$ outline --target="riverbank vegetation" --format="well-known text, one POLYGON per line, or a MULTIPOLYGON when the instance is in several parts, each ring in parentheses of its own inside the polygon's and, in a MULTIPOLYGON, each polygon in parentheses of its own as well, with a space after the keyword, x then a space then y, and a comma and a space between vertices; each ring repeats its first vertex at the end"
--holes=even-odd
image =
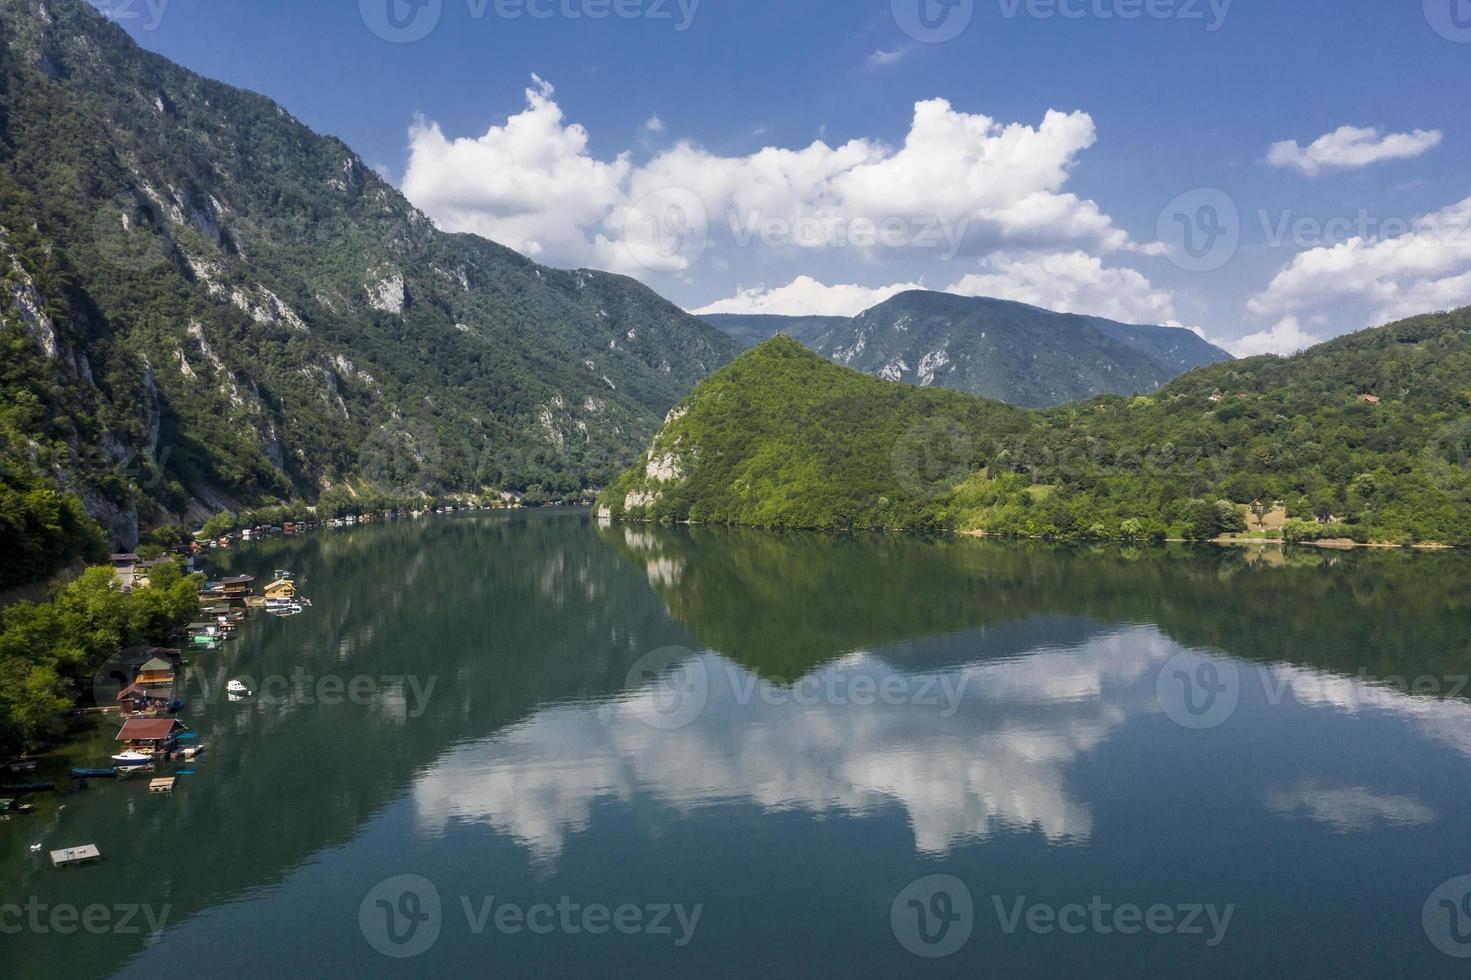
POLYGON ((23 752, 46 744, 64 735, 69 711, 89 690, 95 673, 111 658, 130 647, 162 644, 197 613, 200 576, 186 576, 178 564, 167 560, 151 570, 149 587, 122 591, 109 567, 88 568, 77 580, 56 589, 49 601, 37 604, 21 602, 0 611, 0 755, 23 752))
POLYGON ((1151 396, 1107 398, 1030 413, 980 399, 893 385, 837 366, 778 336, 699 385, 657 437, 644 463, 622 475, 598 500, 609 517, 802 528, 951 528, 1060 539, 1214 538, 1244 531, 1246 509, 1286 508, 1285 540, 1341 538, 1363 543, 1471 545, 1471 309, 1419 317, 1340 338, 1291 358, 1259 357, 1193 370, 1151 396))

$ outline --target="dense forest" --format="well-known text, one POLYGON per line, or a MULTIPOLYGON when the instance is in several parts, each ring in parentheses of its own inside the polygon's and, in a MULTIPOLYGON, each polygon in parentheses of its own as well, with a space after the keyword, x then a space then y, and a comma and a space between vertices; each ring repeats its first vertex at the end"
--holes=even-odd
POLYGON ((56 589, 49 601, 38 604, 19 602, 0 611, 0 756, 45 744, 64 733, 68 711, 89 688, 96 673, 110 658, 133 646, 160 644, 198 613, 199 577, 185 576, 177 564, 165 561, 152 570, 150 586, 125 592, 116 585, 111 568, 90 568, 72 583, 56 589))
POLYGON ((86 0, 0 1, 0 439, 0 587, 46 574, 95 543, 77 520, 83 510, 101 525, 110 545, 131 547, 147 527, 230 508, 315 500, 326 490, 405 496, 516 490, 557 499, 603 485, 636 455, 670 407, 696 380, 736 355, 738 344, 631 279, 599 272, 553 270, 475 236, 444 234, 340 141, 314 133, 266 98, 205 79, 142 49, 86 0))
POLYGON ((701 384, 655 440, 646 459, 617 480, 599 500, 608 515, 662 520, 809 528, 944 527, 1053 538, 1210 538, 1247 529, 1247 508, 1285 507, 1289 520, 1279 533, 1291 539, 1339 537, 1365 542, 1471 545, 1471 308, 1416 318, 1339 338, 1291 358, 1261 357, 1198 368, 1149 396, 1109 396, 1045 411, 1025 412, 980 399, 894 386, 829 363, 784 337, 774 338, 701 384))

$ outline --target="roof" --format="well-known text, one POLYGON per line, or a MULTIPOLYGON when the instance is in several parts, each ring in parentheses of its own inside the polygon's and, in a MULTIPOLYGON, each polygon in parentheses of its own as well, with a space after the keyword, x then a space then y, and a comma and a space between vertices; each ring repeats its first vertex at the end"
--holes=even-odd
POLYGON ((113 563, 130 562, 137 562, 139 557, 135 554, 129 553, 110 554, 109 561, 113 563))
POLYGON ((123 726, 116 737, 117 741, 154 741, 168 738, 177 729, 184 726, 176 719, 129 719, 123 726))
POLYGON ((140 672, 150 672, 167 671, 172 673, 174 669, 172 664, 160 658, 154 658, 143 664, 140 669, 140 672))
POLYGON ((118 694, 116 700, 120 702, 139 697, 149 700, 155 700, 164 701, 171 700, 173 695, 172 688, 166 690, 159 688, 145 688, 135 683, 126 688, 118 694))
POLYGON ((254 581, 254 576, 246 575, 229 577, 221 579, 220 584, 225 585, 248 584, 254 581))

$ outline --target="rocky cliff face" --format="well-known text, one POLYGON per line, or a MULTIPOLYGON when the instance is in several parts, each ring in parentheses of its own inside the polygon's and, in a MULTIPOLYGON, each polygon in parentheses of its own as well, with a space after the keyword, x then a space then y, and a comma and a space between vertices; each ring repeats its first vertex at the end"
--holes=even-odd
POLYGON ((78 386, 37 465, 84 496, 125 542, 143 512, 181 512, 210 495, 240 500, 304 497, 343 483, 403 492, 599 485, 633 458, 672 404, 700 377, 734 357, 738 345, 628 278, 548 269, 478 237, 443 234, 339 141, 315 135, 270 100, 211 82, 142 50, 83 0, 0 0, 0 226, 0 309, 5 329, 24 330, 58 386, 78 386))

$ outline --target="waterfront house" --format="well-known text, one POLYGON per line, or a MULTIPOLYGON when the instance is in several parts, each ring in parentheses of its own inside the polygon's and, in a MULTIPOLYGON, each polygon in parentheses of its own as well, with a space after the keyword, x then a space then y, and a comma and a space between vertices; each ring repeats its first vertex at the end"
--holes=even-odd
POLYGON ((219 584, 221 594, 228 600, 235 600, 242 601, 251 594, 254 577, 247 575, 223 578, 219 584))
POLYGON ((141 665, 134 679, 136 685, 144 687, 171 687, 174 683, 176 674, 174 666, 163 658, 154 658, 141 665))
POLYGON ((132 714, 160 714, 167 711, 174 701, 174 690, 172 685, 165 687, 152 686, 148 687, 135 683, 118 694, 117 703, 123 711, 132 714))
POLYGON ((133 587, 139 557, 132 553, 118 553, 109 556, 109 563, 112 568, 115 580, 122 589, 129 589, 133 587))
POLYGON ((129 750, 148 753, 171 753, 176 749, 178 736, 186 727, 177 718, 130 718, 124 724, 115 738, 129 750))
POLYGON ((295 583, 288 579, 280 578, 265 586, 264 593, 267 599, 282 600, 295 598, 295 583))

